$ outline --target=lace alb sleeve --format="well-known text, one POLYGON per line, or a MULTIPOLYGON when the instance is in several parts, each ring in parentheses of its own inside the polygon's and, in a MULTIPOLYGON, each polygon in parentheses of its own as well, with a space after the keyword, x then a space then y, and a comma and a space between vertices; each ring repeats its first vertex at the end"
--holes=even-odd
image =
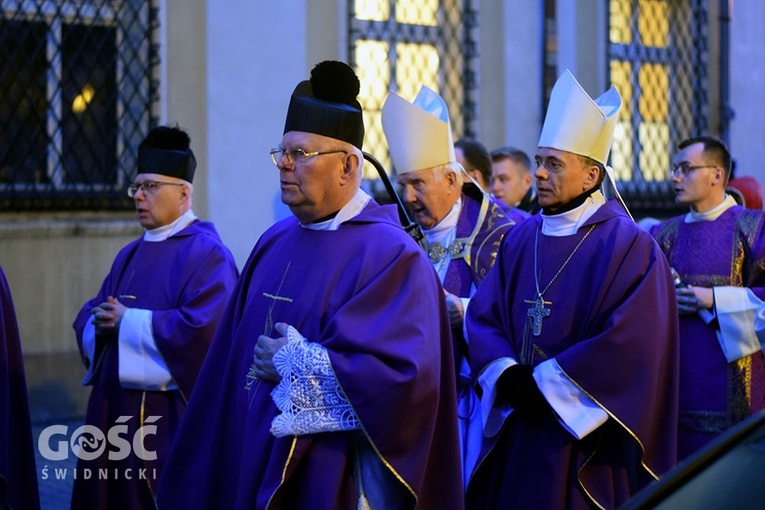
POLYGON ((287 336, 288 342, 276 352, 273 358, 274 366, 282 378, 270 395, 281 412, 272 422, 271 432, 277 437, 359 429, 359 423, 348 400, 343 394, 333 372, 327 350, 318 344, 307 341, 295 328, 289 325, 287 336))

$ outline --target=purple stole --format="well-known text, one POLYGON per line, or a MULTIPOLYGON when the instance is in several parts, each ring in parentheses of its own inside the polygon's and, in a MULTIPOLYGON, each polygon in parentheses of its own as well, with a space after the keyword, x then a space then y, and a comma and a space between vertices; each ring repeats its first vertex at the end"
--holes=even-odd
MULTIPOLYGON (((448 267, 443 284, 444 289, 451 293, 461 297, 468 297, 470 290, 473 281, 470 268, 464 258, 453 258, 448 267)), ((466 238, 470 236, 473 231, 479 215, 482 203, 463 195, 463 206, 457 223, 456 234, 456 238, 466 238)))
MULTIPOLYGON (((461 242, 461 252, 457 257, 453 255, 443 282, 444 289, 458 297, 469 297, 472 283, 478 287, 494 263, 503 237, 515 224, 514 220, 510 219, 496 201, 481 193, 475 185, 468 183, 463 186, 463 203, 456 229, 456 242, 461 242)), ((462 328, 452 328, 452 334, 455 354, 459 353, 468 358, 468 347, 463 335, 462 328)), ((464 385, 472 385, 472 381, 465 380, 458 384, 458 391, 462 391, 464 385)), ((459 355, 455 361, 456 374, 459 374, 459 355)), ((518 214, 519 219, 528 217, 518 214)))
POLYGON ((519 210, 515 218, 511 218, 495 201, 481 193, 474 185, 469 183, 463 186, 463 205, 456 227, 456 241, 462 241, 462 251, 457 257, 453 256, 443 283, 444 290, 461 297, 468 297, 473 283, 478 287, 494 263, 503 237, 516 222, 529 216, 519 210))

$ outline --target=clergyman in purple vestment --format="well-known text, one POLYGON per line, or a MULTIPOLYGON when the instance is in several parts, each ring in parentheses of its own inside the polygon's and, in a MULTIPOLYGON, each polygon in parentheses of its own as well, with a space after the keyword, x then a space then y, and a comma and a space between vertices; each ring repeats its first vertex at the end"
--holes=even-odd
POLYGON ((192 180, 196 164, 190 148, 188 135, 180 129, 160 126, 149 133, 139 147, 137 178, 128 191, 135 201, 139 222, 146 230, 144 236, 130 243, 119 252, 97 295, 83 305, 73 324, 87 373, 83 382, 93 386, 87 409, 86 425, 99 428, 102 441, 98 445, 98 434, 93 433, 93 446, 79 455, 71 508, 118 509, 153 508, 157 484, 174 437, 208 348, 236 282, 238 272, 232 255, 211 223, 198 220, 191 210, 192 180))
POLYGON ((502 238, 515 223, 529 216, 521 210, 506 211, 474 182, 460 160, 472 168, 483 163, 485 174, 490 173, 491 163, 488 151, 478 142, 463 140, 453 144, 447 106, 443 98, 424 85, 412 104, 391 91, 382 109, 382 122, 405 204, 422 230, 426 240, 428 256, 439 277, 445 292, 451 322, 457 381, 459 425, 463 476, 465 488, 481 446, 480 403, 473 389, 474 382, 467 357, 468 347, 463 334, 464 315, 471 297, 493 264, 502 238))
POLYGON ((678 203, 690 205, 690 213, 666 221, 651 230, 676 275, 678 308, 680 313, 680 362, 678 460, 684 459, 734 425, 765 406, 765 361, 755 327, 756 308, 765 297, 765 213, 760 210, 743 209, 725 190, 731 168, 731 156, 726 146, 717 138, 702 136, 683 141, 673 161, 671 176, 678 203))
POLYGON ((454 375, 448 318, 439 281, 424 253, 398 223, 395 206, 380 206, 360 189, 363 130, 362 111, 356 99, 360 82, 348 65, 326 60, 313 68, 310 82, 301 82, 292 94, 281 144, 270 152, 280 172, 282 198, 294 215, 268 229, 254 247, 208 355, 159 487, 158 509, 333 509, 380 508, 425 509, 462 508, 454 375), (344 89, 346 96, 330 93, 344 89))
POLYGON ((28 403, 25 373, 18 325, 11 293, 5 274, 0 266, 0 508, 32 510, 40 508, 33 442, 28 403))
POLYGON ((514 227, 504 238, 496 262, 470 303, 466 319, 472 367, 480 385, 485 443, 466 495, 468 509, 515 508, 556 509, 615 508, 675 464, 675 425, 677 417, 677 327, 676 306, 669 268, 654 240, 628 217, 616 200, 607 201, 598 189, 607 171, 605 164, 621 99, 614 88, 593 102, 569 72, 564 73, 554 88, 536 156, 536 185, 542 213, 514 227))

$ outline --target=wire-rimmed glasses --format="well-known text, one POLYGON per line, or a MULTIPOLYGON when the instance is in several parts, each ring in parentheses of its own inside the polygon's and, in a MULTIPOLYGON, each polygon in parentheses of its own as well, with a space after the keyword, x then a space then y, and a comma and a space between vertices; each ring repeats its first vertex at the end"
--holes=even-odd
POLYGON ((684 161, 679 163, 671 165, 668 171, 671 178, 673 178, 677 175, 681 175, 684 177, 692 172, 697 169, 706 168, 714 168, 718 165, 692 165, 686 161, 684 161))
POLYGON ((153 181, 149 180, 144 182, 130 184, 127 189, 127 193, 130 198, 134 198, 139 190, 143 190, 145 194, 154 195, 159 191, 160 187, 168 185, 173 186, 184 186, 184 183, 172 183, 160 181, 153 181))
POLYGON ((286 158, 287 164, 299 164, 310 158, 317 156, 329 154, 340 153, 347 154, 347 151, 341 150, 307 152, 303 149, 299 147, 284 149, 278 147, 276 148, 272 148, 269 153, 274 164, 278 166, 281 161, 286 158))

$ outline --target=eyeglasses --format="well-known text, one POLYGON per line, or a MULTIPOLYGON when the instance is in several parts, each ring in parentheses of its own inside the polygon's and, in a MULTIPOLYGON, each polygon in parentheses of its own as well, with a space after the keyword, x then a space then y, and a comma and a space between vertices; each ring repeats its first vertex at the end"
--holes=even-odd
POLYGON ((145 194, 154 195, 158 192, 161 186, 169 185, 172 186, 184 186, 184 183, 173 183, 157 181, 145 181, 138 183, 130 184, 127 189, 127 193, 130 198, 134 198, 139 190, 143 190, 145 194))
POLYGON ((286 158, 288 164, 297 164, 302 163, 308 159, 317 156, 329 154, 340 153, 347 154, 347 152, 342 150, 337 150, 321 152, 306 152, 304 149, 297 147, 288 149, 276 148, 270 149, 270 156, 275 165, 277 165, 281 162, 283 158, 286 158))
POLYGON ((718 165, 692 165, 687 162, 681 162, 670 167, 669 172, 670 177, 674 177, 679 174, 684 177, 693 171, 697 169, 706 168, 714 168, 718 165))

